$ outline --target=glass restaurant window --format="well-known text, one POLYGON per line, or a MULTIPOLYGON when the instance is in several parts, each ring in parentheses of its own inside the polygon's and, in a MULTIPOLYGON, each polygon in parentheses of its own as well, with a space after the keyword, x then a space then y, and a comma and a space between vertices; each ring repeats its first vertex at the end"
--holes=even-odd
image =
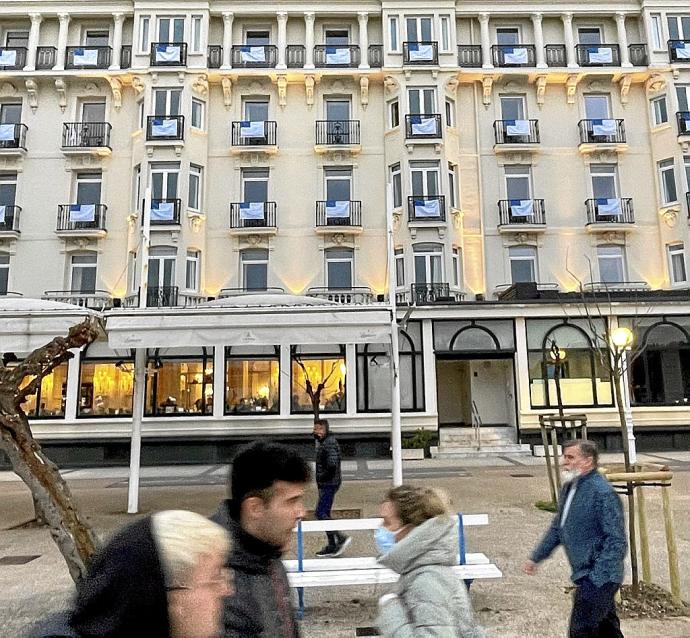
MULTIPOLYGON (((32 419, 39 418, 65 417, 65 406, 68 366, 66 362, 56 367, 50 374, 44 377, 36 393, 28 396, 22 407, 28 418, 32 419)), ((27 376, 21 387, 24 388, 33 379, 27 376)))
POLYGON ((89 418, 96 417, 131 416, 133 411, 133 376, 134 362, 133 358, 120 359, 114 358, 86 358, 81 361, 79 399, 77 409, 77 416, 89 418))
POLYGON ((225 414, 278 414, 280 410, 280 346, 235 346, 226 348, 225 414))
POLYGON ((346 409, 345 380, 346 373, 345 358, 345 346, 293 346, 291 354, 292 372, 291 409, 292 413, 312 413, 312 402, 306 391, 306 382, 307 377, 314 388, 325 381, 325 385, 320 396, 320 412, 325 413, 344 413, 346 409))

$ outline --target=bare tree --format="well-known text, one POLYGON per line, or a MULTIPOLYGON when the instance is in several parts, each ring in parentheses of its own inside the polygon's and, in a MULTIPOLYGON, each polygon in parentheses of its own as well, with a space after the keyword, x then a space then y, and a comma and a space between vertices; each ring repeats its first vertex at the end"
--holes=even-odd
POLYGON ((320 419, 320 404, 322 392, 339 365, 339 360, 333 361, 331 368, 327 375, 321 381, 316 382, 310 378, 309 373, 300 356, 295 355, 294 359, 298 366, 302 369, 305 380, 305 390, 310 399, 315 423, 320 419))
POLYGON ((16 474, 20 476, 31 492, 38 518, 42 518, 49 527, 52 536, 67 564, 71 576, 76 581, 83 577, 96 548, 95 538, 92 529, 78 509, 70 490, 55 464, 47 457, 34 437, 22 405, 40 387, 42 380, 58 366, 74 356, 70 349, 80 348, 93 342, 101 332, 99 319, 90 317, 69 330, 67 337, 56 337, 49 343, 35 350, 22 361, 13 366, 0 361, 0 448, 8 457, 16 474))

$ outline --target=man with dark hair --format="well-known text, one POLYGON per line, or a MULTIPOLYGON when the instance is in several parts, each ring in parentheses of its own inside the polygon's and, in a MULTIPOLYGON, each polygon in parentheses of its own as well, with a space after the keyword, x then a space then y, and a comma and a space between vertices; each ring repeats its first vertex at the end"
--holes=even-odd
MULTIPOLYGON (((335 495, 341 485, 341 455, 339 445, 334 435, 330 433, 329 422, 325 419, 320 419, 314 423, 313 434, 316 441, 316 480, 318 491, 318 501, 315 513, 318 520, 330 520, 332 507, 335 495)), ((338 557, 352 541, 347 535, 337 532, 327 532, 327 545, 315 554, 319 557, 338 557)))
POLYGON ((299 632, 293 610, 288 580, 281 558, 284 550, 291 540, 294 526, 304 515, 303 494, 312 475, 309 466, 297 452, 286 446, 270 442, 258 441, 242 448, 233 459, 230 487, 230 498, 222 503, 213 520, 229 529, 234 541, 227 565, 235 574, 235 594, 225 599, 223 638, 235 638, 252 636, 278 638, 299 638, 299 632))
POLYGON ((572 569, 571 580, 576 584, 569 630, 569 638, 623 638, 616 612, 614 597, 623 579, 623 563, 626 553, 626 539, 622 503, 609 482, 597 471, 598 452, 595 444, 587 440, 567 441, 563 446, 563 474, 564 486, 560 494, 558 511, 548 531, 522 569, 532 576, 537 572, 537 564, 547 558, 558 545, 563 545, 572 569))

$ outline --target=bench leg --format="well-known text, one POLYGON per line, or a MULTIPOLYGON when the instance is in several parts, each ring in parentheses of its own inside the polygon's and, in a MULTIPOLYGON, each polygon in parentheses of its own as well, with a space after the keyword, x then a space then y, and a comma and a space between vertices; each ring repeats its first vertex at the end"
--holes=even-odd
POLYGON ((299 587, 298 590, 298 600, 299 604, 297 616, 299 620, 303 620, 304 616, 305 607, 304 602, 304 588, 299 587))

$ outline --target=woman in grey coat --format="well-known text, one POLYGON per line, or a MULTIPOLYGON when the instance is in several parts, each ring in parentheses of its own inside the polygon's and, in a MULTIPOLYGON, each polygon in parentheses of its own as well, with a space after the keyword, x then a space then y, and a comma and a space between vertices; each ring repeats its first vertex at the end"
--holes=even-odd
POLYGON ((454 519, 448 514, 443 498, 434 489, 406 486, 390 489, 380 510, 385 523, 376 533, 377 544, 383 553, 378 562, 400 574, 396 592, 384 595, 379 602, 378 627, 382 635, 391 638, 484 638, 487 634, 474 620, 468 593, 463 581, 458 579, 451 567, 457 564, 457 532, 454 519))

